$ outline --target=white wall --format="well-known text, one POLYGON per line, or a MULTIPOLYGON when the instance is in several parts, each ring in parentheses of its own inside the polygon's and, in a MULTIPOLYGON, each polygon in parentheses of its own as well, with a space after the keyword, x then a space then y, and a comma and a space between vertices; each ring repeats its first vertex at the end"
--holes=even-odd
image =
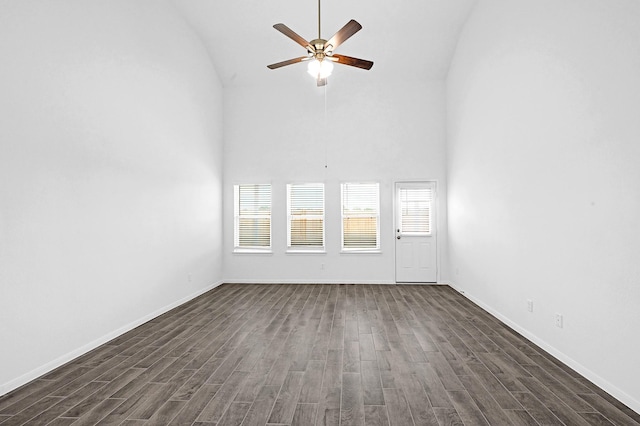
MULTIPOLYGON (((326 89, 318 88, 301 65, 276 71, 286 73, 298 81, 286 87, 275 86, 267 81, 261 86, 225 88, 225 176, 224 201, 225 235, 224 242, 225 280, 231 282, 284 282, 395 283, 393 211, 393 185, 396 180, 437 179, 441 190, 440 217, 446 217, 444 174, 444 82, 387 82, 383 85, 374 85, 374 74, 337 65, 326 89), (381 194, 381 254, 340 254, 340 183, 347 181, 379 181, 381 194), (325 182, 326 254, 286 254, 286 183, 325 182), (272 183, 272 236, 273 254, 233 254, 233 185, 243 183, 272 183)), ((441 232, 439 242, 441 248, 446 246, 446 235, 441 232)), ((446 223, 440 222, 441 229, 446 229, 446 223)))
POLYGON ((483 0, 479 2, 462 35, 447 82, 448 192, 450 258, 454 285, 627 404, 640 412, 640 366, 638 362, 640 318, 640 225, 640 119, 640 2, 633 0, 545 0, 533 1, 483 0), (554 313, 564 314, 564 328, 554 326, 554 313), (528 314, 526 299, 534 300, 534 311, 528 314))
POLYGON ((0 247, 0 395, 104 341, 218 283, 222 279, 221 216, 222 93, 218 78, 202 45, 171 7, 160 1, 57 2, 16 0, 0 2, 0 247))

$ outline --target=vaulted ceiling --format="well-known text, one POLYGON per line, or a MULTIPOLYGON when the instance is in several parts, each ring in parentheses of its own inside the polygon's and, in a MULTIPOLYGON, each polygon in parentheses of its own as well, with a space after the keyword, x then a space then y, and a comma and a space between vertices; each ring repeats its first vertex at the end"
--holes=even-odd
MULTIPOLYGON (((461 30, 476 0, 322 0, 321 33, 326 40, 351 19, 357 20, 364 28, 337 49, 337 53, 374 61, 374 67, 369 71, 338 65, 336 72, 356 78, 370 79, 374 84, 397 81, 440 80, 446 78, 450 62, 461 30)), ((268 70, 267 64, 305 55, 304 49, 271 27, 282 22, 307 40, 317 38, 318 0, 239 0, 223 2, 216 0, 171 0, 203 40, 224 86, 282 85, 297 80, 305 73, 305 64, 297 64, 276 70, 268 70)))

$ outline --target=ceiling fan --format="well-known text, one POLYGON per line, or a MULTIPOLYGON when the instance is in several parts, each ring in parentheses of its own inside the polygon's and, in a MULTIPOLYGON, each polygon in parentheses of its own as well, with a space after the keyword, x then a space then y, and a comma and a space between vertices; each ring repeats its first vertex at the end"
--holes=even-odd
POLYGON ((328 40, 322 39, 320 32, 320 0, 318 0, 318 38, 310 41, 306 40, 282 23, 275 24, 273 27, 303 47, 307 50, 307 55, 292 59, 268 65, 268 69, 276 69, 285 66, 301 62, 309 61, 308 72, 317 79, 317 86, 325 86, 327 83, 327 78, 333 69, 333 62, 368 70, 373 66, 373 62, 348 56, 338 54, 334 54, 334 50, 361 29, 363 28, 358 22, 352 19, 328 40))

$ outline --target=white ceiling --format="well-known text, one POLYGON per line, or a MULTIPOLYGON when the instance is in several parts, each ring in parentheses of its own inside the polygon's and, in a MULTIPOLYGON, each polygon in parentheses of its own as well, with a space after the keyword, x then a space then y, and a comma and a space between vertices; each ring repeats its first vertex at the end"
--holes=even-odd
MULTIPOLYGON (((328 39, 352 18, 364 26, 361 30, 337 49, 336 53, 374 61, 374 67, 369 71, 338 65, 334 73, 348 73, 354 77, 383 81, 399 80, 440 80, 445 78, 461 30, 476 0, 322 0, 322 37, 328 39)), ((287 84, 305 73, 305 64, 297 64, 270 71, 266 65, 306 54, 302 47, 272 28, 273 24, 283 23, 307 40, 317 38, 317 0, 171 0, 202 39, 207 47, 224 86, 246 86, 265 84, 287 84)))

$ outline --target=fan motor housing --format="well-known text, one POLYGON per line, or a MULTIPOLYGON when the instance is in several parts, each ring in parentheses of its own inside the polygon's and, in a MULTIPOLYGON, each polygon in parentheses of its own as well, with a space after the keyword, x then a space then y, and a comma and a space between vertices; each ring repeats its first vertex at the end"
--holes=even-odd
POLYGON ((328 40, 320 39, 315 39, 310 41, 310 45, 313 46, 316 52, 320 51, 324 51, 327 41, 328 40))

